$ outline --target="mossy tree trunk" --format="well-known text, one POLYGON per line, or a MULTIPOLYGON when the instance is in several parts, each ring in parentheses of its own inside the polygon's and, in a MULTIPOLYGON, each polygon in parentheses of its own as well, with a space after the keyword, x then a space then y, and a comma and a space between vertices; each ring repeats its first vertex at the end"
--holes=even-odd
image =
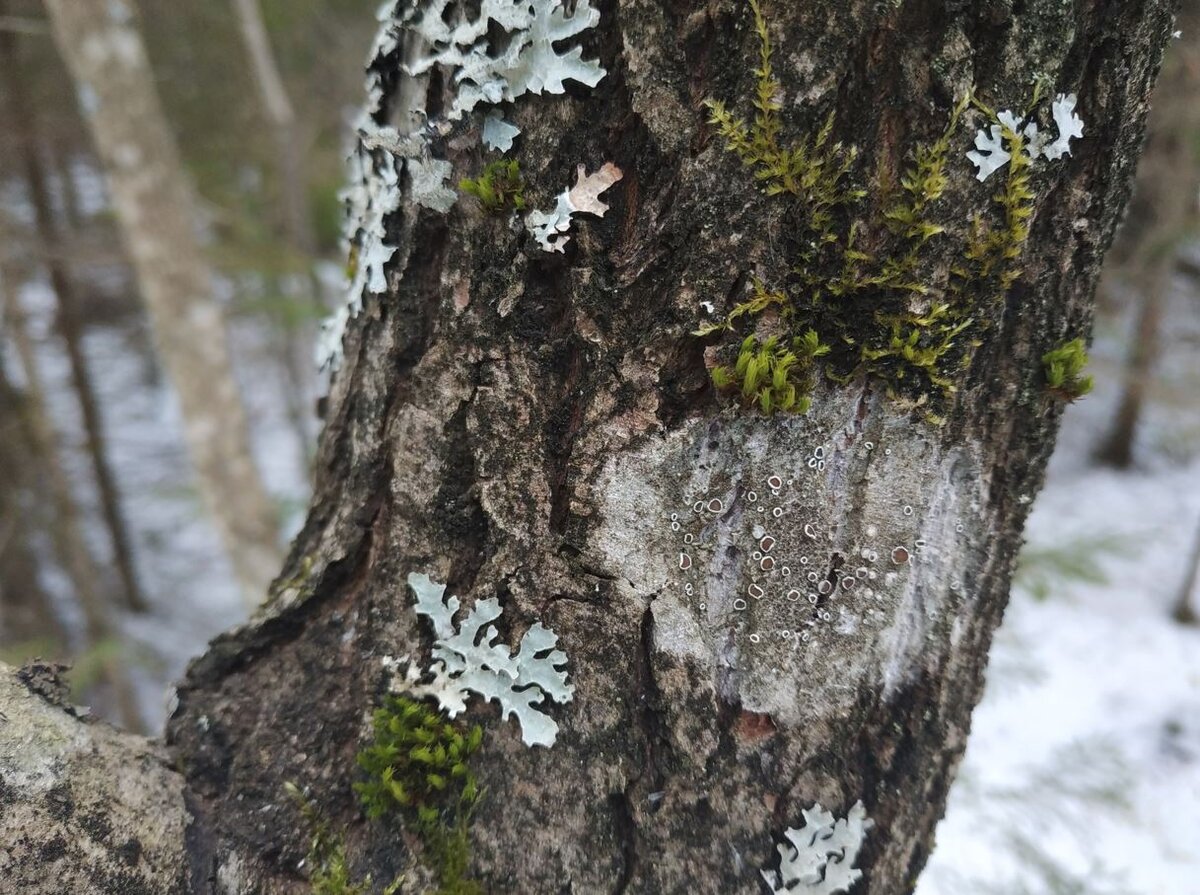
MULTIPOLYGON (((883 253, 882 221, 913 147, 941 136, 954 104, 973 85, 994 108, 1025 109, 1035 71, 1057 92, 1077 94, 1086 132, 1063 161, 1034 170, 1031 233, 1012 289, 978 311, 980 343, 938 425, 869 376, 817 383, 807 416, 761 416, 713 392, 705 365, 720 337, 698 340, 690 332, 741 300, 754 276, 775 289, 788 281, 799 209, 763 194, 706 123, 710 97, 747 116, 760 46, 743 0, 599 2, 599 25, 583 34, 584 58, 598 57, 608 73, 596 89, 518 99, 508 116, 524 130, 515 149, 532 207, 547 208, 576 175, 611 161, 623 171, 604 220, 577 218, 565 254, 544 253, 520 226, 463 200, 445 215, 406 201, 388 220, 389 290, 352 323, 327 408, 312 509, 269 603, 251 625, 221 638, 190 669, 167 733, 186 780, 192 886, 199 892, 302 892, 307 826, 283 786, 294 781, 345 839, 351 867, 381 883, 406 872, 404 891, 425 891, 420 842, 394 823, 364 821, 351 789, 370 714, 387 688, 385 655, 428 660, 428 625, 414 614, 406 576, 425 571, 467 602, 498 597, 503 639, 513 643, 536 620, 558 632, 575 688, 574 702, 549 709, 561 729, 553 748, 525 748, 516 725, 475 701, 467 715, 486 729, 474 766, 486 793, 472 819, 470 872, 485 892, 755 893, 781 834, 818 800, 841 817, 860 799, 874 822, 859 856, 855 895, 909 892, 927 857, 980 692, 990 638, 1002 615, 1024 518, 1040 485, 1063 405, 1045 388, 1042 354, 1088 331, 1095 278, 1126 198, 1172 6, 1166 0, 973 4, 944 2, 765 4, 782 92, 783 140, 796 141, 835 114, 834 137, 859 149, 849 180, 867 196, 839 212, 838 227, 860 220, 865 247, 883 253)), ((949 232, 931 243, 923 270, 934 293, 945 289, 972 212, 987 213, 1003 175, 979 185, 965 156, 980 115, 951 140, 948 189, 932 211, 949 232)), ((433 146, 459 176, 477 176, 484 160, 476 138, 457 129, 433 146)), ((396 57, 376 59, 387 107, 406 90, 396 57)), ((425 109, 446 109, 446 78, 430 80, 425 109)))

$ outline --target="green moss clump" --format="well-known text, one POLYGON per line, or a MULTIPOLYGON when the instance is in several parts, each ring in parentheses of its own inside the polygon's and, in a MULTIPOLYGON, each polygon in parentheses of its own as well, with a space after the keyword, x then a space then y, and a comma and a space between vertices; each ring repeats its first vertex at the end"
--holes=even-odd
MULTIPOLYGON (((791 264, 781 289, 768 289, 756 280, 752 297, 734 307, 724 320, 696 331, 702 337, 746 323, 771 330, 777 320, 788 327, 788 335, 775 338, 769 351, 754 338, 720 349, 729 360, 712 370, 715 383, 748 394, 742 367, 757 373, 764 363, 773 378, 781 368, 802 369, 795 396, 753 380, 752 396, 760 407, 804 413, 815 376, 811 363, 790 362, 782 347, 812 333, 823 349, 821 370, 836 382, 866 375, 884 383, 889 394, 921 407, 929 419, 938 423, 985 332, 1002 310, 1005 297, 1019 276, 1033 209, 1031 167, 1024 136, 999 120, 998 115, 969 94, 957 103, 940 138, 913 150, 893 196, 885 196, 880 220, 865 222, 853 216, 866 192, 851 185, 854 150, 832 140, 834 118, 830 115, 813 135, 788 146, 781 137, 781 87, 772 70, 772 44, 760 0, 749 0, 760 45, 752 104, 756 114, 748 123, 717 100, 707 101, 711 121, 728 149, 752 169, 767 195, 787 200, 792 227, 784 238, 791 264), (939 205, 949 185, 947 170, 953 138, 971 106, 1000 128, 1005 149, 1011 156, 1005 182, 993 198, 994 215, 976 216, 966 233, 954 233, 938 219, 939 205), (963 247, 943 289, 933 285, 946 276, 932 250, 937 240, 956 237, 963 247)), ((1031 111, 1042 94, 1035 90, 1031 111)))
POLYGON ((408 697, 390 696, 373 717, 374 740, 358 754, 357 761, 367 778, 354 786, 368 818, 376 819, 393 813, 422 841, 427 862, 439 873, 439 895, 476 895, 481 891, 478 884, 466 878, 469 861, 469 823, 480 796, 477 781, 466 762, 482 743, 482 728, 475 726, 465 731, 447 719, 441 712, 408 697))
POLYGON ((1046 353, 1042 358, 1047 389, 1050 393, 1063 400, 1072 403, 1090 393, 1094 385, 1093 376, 1082 373, 1090 360, 1083 339, 1074 339, 1063 344, 1046 353))
POLYGON ((524 183, 517 161, 500 159, 487 163, 478 179, 464 179, 460 181, 459 187, 461 191, 476 198, 487 212, 498 215, 523 210, 526 206, 524 195, 524 183))
POLYGON ((844 179, 855 159, 856 152, 830 140, 835 119, 831 114, 816 135, 793 146, 783 146, 780 141, 781 123, 780 119, 782 87, 774 75, 772 65, 773 49, 767 23, 758 0, 749 0, 755 19, 755 27, 760 43, 760 65, 755 69, 756 91, 752 102, 756 112, 750 124, 731 113, 722 101, 706 100, 711 122, 724 139, 729 150, 738 155, 746 166, 754 168, 754 177, 763 183, 768 195, 789 195, 801 200, 806 213, 807 228, 823 240, 832 240, 833 210, 839 206, 863 197, 866 193, 846 186, 844 179))
POLYGON ((718 388, 739 390, 745 403, 756 405, 766 416, 775 413, 806 413, 810 406, 811 372, 814 359, 828 353, 829 348, 821 343, 815 331, 811 330, 792 339, 790 349, 773 336, 760 343, 755 335, 750 335, 744 340, 734 367, 716 366, 711 371, 712 380, 718 388))

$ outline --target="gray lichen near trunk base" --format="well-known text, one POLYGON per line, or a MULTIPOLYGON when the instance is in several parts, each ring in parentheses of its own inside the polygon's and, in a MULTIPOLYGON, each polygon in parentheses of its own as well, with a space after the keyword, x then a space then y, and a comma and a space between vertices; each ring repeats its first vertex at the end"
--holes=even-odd
POLYGON ((183 778, 169 767, 165 751, 141 738, 118 732, 102 723, 86 723, 31 691, 18 677, 17 670, 0 663, 0 891, 33 895, 60 895, 65 892, 110 895, 178 895, 188 891, 184 841, 187 816, 183 804, 183 778))

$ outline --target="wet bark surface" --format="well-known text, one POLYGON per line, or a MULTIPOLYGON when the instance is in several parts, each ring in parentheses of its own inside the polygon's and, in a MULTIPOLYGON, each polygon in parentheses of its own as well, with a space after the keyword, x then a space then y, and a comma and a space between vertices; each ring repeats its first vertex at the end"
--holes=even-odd
MULTIPOLYGON (((1042 386, 1041 354, 1088 329, 1094 281, 1128 192, 1152 83, 1171 22, 1171 4, 1160 0, 973 4, 953 2, 767 4, 789 136, 803 135, 836 111, 836 137, 860 149, 854 177, 869 193, 858 214, 875 221, 913 143, 940 135, 955 99, 973 85, 999 108, 1024 106, 1032 73, 1046 73, 1059 92, 1077 92, 1087 132, 1063 163, 1038 176, 1034 227, 1020 277, 965 377, 945 427, 934 427, 868 382, 819 386, 807 417, 766 419, 727 405, 707 384, 700 302, 728 308, 751 278, 785 270, 789 221, 712 134, 701 102, 715 96, 747 115, 758 45, 743 2, 613 0, 581 43, 609 72, 596 89, 518 100, 512 118, 524 130, 516 152, 536 208, 574 182, 576 166, 614 162, 623 172, 604 220, 579 218, 564 255, 543 253, 522 229, 461 200, 447 216, 406 203, 388 222, 397 246, 388 293, 353 324, 329 402, 312 508, 269 605, 252 624, 217 640, 182 682, 168 738, 187 780, 188 848, 195 891, 304 891, 305 824, 282 790, 286 780, 306 788, 334 824, 344 825, 353 865, 383 881, 404 870, 420 892, 419 845, 400 828, 362 820, 350 788, 368 717, 387 686, 382 656, 427 657, 429 631, 413 612, 408 573, 426 571, 465 601, 499 597, 501 637, 513 644, 538 619, 561 635, 576 699, 551 711, 562 729, 552 749, 524 747, 516 724, 476 701, 467 714, 487 729, 476 767, 487 792, 472 824, 472 873, 486 892, 759 892, 779 834, 816 800, 843 816, 860 799, 875 822, 859 858, 858 895, 909 892, 926 859, 981 688, 990 638, 1001 617, 1024 518, 1041 482, 1061 411, 1042 386), (762 537, 772 536, 772 560, 819 595, 817 606, 788 599, 789 586, 770 576, 767 598, 741 602, 762 571, 762 537)), ((991 199, 964 159, 974 124, 956 140, 944 213, 959 221, 991 199)), ((481 168, 478 141, 451 137, 436 149, 465 177, 481 168)), ((434 85, 426 107, 443 107, 434 85)))

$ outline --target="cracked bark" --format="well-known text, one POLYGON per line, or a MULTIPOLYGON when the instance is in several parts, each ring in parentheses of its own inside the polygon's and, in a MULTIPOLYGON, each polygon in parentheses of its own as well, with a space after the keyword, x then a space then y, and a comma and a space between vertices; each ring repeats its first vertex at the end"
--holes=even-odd
MULTIPOLYGON (((192 889, 204 892, 301 892, 305 833, 282 783, 305 786, 332 824, 345 828, 352 865, 380 882, 408 870, 411 891, 426 877, 400 830, 361 820, 350 789, 366 716, 385 688, 382 655, 423 655, 427 638, 404 582, 408 572, 425 570, 467 601, 498 596, 510 641, 536 619, 559 632, 576 688, 574 703, 552 710, 562 729, 553 749, 527 749, 490 706, 469 709, 488 731, 476 767, 487 794, 472 824, 472 872, 487 892, 755 893, 780 833, 816 800, 842 814, 860 798, 876 823, 857 862, 865 874, 854 895, 909 892, 927 856, 981 688, 989 640, 1001 616, 1028 503, 1039 489, 1061 411, 1042 391, 1041 353, 1089 326, 1095 277, 1126 197, 1172 7, 1161 0, 976 5, 953 2, 766 4, 787 96, 785 125, 797 135, 838 109, 838 137, 860 147, 866 219, 875 219, 911 143, 940 134, 953 99, 973 83, 1003 107, 1025 102, 1030 71, 1046 71, 1060 90, 1078 92, 1088 131, 1071 158, 1041 179, 1025 272, 967 375, 947 426, 934 430, 865 383, 819 389, 808 417, 771 421, 728 409, 710 392, 696 328, 700 302, 738 295, 748 277, 785 270, 786 222, 706 128, 701 102, 712 95, 746 106, 757 49, 743 2, 610 0, 583 44, 610 72, 595 90, 520 99, 512 115, 524 131, 517 153, 538 208, 573 180, 575 164, 614 161, 624 172, 605 220, 580 220, 565 256, 541 254, 523 233, 461 201, 447 218, 406 203, 388 222, 397 246, 388 293, 352 325, 318 453, 315 499, 271 601, 250 625, 219 638, 189 670, 167 736, 184 772, 192 889), (781 508, 773 555, 842 588, 817 600, 831 616, 806 643, 779 635, 814 619, 776 593, 741 610, 760 506, 781 508), (878 601, 841 582, 858 566, 877 575, 878 601), (678 567, 685 532, 696 556, 689 578, 678 567), (893 567, 889 552, 899 544, 920 555, 893 567), (699 498, 722 500, 718 513, 694 515, 699 498), (764 483, 773 473, 789 483, 775 497, 764 483)), ((964 159, 968 134, 956 146, 949 210, 987 201, 964 159)), ((479 148, 455 139, 437 147, 462 175, 479 171, 479 148)), ((405 87, 381 59, 392 95, 405 87)))

